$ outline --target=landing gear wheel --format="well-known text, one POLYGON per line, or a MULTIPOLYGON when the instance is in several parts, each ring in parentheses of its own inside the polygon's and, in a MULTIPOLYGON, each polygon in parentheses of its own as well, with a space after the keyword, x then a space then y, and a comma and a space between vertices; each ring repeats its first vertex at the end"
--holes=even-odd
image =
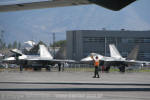
POLYGON ((48 71, 52 71, 51 70, 50 66, 46 66, 46 70, 48 71))
POLYGON ((105 70, 105 72, 107 72, 108 73, 110 69, 110 66, 107 66, 105 70))
POLYGON ((124 73, 125 71, 125 66, 120 66, 122 67, 119 67, 120 72, 124 73))

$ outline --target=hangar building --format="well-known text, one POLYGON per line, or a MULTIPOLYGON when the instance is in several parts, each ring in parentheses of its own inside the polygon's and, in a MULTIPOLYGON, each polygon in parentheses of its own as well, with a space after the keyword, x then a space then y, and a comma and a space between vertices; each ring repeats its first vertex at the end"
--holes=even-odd
POLYGON ((138 44, 140 47, 139 49, 138 60, 143 60, 150 61, 150 31, 130 31, 122 29, 123 30, 83 30, 67 31, 66 36, 67 34, 67 58, 77 60, 79 60, 93 52, 101 54, 101 55, 110 56, 109 49, 109 44, 115 44, 119 51, 123 57, 127 57, 127 56, 131 51, 134 47, 134 46, 138 44))

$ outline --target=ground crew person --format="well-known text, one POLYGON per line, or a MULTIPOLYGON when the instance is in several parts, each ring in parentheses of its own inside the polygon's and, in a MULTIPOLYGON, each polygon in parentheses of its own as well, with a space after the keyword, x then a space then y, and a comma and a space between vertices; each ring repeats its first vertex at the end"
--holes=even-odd
POLYGON ((91 56, 92 60, 94 61, 94 65, 95 69, 93 78, 100 78, 99 77, 98 69, 100 62, 99 60, 97 55, 95 58, 95 60, 93 56, 91 56), (96 76, 97 76, 98 77, 96 77, 96 76))

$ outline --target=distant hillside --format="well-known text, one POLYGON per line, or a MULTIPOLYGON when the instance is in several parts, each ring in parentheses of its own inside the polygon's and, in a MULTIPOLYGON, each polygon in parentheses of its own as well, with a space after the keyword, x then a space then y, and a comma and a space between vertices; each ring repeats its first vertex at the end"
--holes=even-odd
POLYGON ((99 30, 103 28, 105 28, 109 30, 118 30, 122 29, 135 30, 150 30, 150 15, 148 12, 142 13, 147 10, 146 9, 150 8, 148 4, 150 3, 150 2, 144 5, 144 0, 143 1, 141 0, 141 1, 134 3, 131 5, 122 10, 117 12, 111 11, 101 7, 95 5, 81 6, 70 7, 54 8, 36 10, 24 11, 12 12, 0 13, 0 29, 6 30, 5 31, 5 40, 7 43, 11 42, 15 40, 23 42, 29 40, 39 41, 41 40, 49 44, 52 40, 52 33, 55 32, 56 34, 56 40, 63 40, 67 37, 66 36, 65 34, 67 30, 99 30), (142 4, 146 7, 141 6, 142 4))

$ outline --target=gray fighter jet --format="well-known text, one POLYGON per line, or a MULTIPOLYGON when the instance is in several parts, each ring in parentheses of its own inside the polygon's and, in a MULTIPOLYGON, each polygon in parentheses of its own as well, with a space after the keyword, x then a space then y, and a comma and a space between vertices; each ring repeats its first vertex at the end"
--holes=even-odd
POLYGON ((57 64, 58 64, 59 68, 60 67, 62 63, 72 63, 76 62, 73 60, 57 59, 53 59, 53 57, 49 52, 45 45, 39 45, 39 49, 40 53, 39 55, 27 55, 23 54, 20 50, 16 49, 11 50, 11 52, 15 53, 15 56, 6 58, 4 59, 3 60, 4 63, 15 64, 20 65, 20 70, 22 71, 23 68, 28 68, 30 67, 35 69, 33 70, 40 70, 42 68, 47 68, 45 69, 50 70, 50 66, 49 65, 51 65, 51 66, 57 64))

